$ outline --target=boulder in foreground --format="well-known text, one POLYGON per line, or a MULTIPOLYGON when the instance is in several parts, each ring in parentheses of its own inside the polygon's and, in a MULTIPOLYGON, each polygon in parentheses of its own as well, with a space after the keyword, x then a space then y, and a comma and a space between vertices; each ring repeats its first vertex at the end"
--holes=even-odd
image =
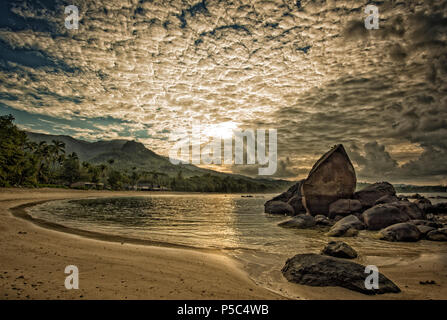
POLYGON ((341 258, 353 259, 357 257, 357 253, 352 247, 345 243, 341 241, 330 241, 322 251, 321 253, 325 255, 341 258))
POLYGON ((340 143, 325 154, 315 163, 306 180, 302 183, 301 191, 303 198, 303 203, 307 212, 313 215, 322 214, 327 216, 329 212, 329 205, 334 202, 343 198, 348 199, 352 197, 356 187, 356 176, 354 168, 343 146, 340 143))
POLYGON ((337 258, 315 254, 298 254, 292 258, 288 259, 282 269, 282 273, 287 280, 294 283, 312 286, 338 286, 362 293, 371 295, 375 294, 392 293, 397 293, 401 291, 394 283, 383 275, 379 273, 379 289, 367 289, 365 286, 365 280, 368 275, 365 271, 365 266, 349 261, 337 258))

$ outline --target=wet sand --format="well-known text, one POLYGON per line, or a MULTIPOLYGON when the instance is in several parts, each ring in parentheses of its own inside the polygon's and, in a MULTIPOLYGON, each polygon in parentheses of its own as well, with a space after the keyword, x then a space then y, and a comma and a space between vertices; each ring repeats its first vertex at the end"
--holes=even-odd
POLYGON ((38 202, 59 199, 97 197, 128 196, 143 196, 149 193, 133 192, 88 191, 56 189, 0 189, 0 299, 251 299, 282 299, 286 296, 303 299, 447 299, 447 254, 445 250, 407 259, 396 259, 380 252, 358 252, 368 258, 357 262, 365 264, 377 264, 382 272, 402 289, 402 293, 373 296, 368 296, 345 289, 331 287, 317 288, 288 283, 278 271, 273 280, 279 294, 258 285, 244 272, 240 264, 219 251, 198 249, 114 236, 68 228, 43 221, 33 220, 26 214, 25 207, 38 202), (64 284, 65 277, 64 270, 67 265, 75 265, 79 268, 80 280, 78 290, 66 290, 64 284), (435 280, 435 285, 421 285, 419 281, 435 280))

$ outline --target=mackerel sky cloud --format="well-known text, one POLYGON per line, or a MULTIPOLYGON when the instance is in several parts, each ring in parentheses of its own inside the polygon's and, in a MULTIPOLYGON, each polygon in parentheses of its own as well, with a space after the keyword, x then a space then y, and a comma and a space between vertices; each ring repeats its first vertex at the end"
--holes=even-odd
MULTIPOLYGON (((447 183, 447 48, 447 1, 334 1, 290 1, 286 0, 264 1, 179 1, 110 0, 98 1, 21 0, 17 1, 3 0, 0 5, 0 112, 14 114, 20 126, 31 131, 70 135, 87 140, 112 139, 136 139, 159 154, 168 155, 170 132, 190 126, 193 120, 212 126, 230 122, 239 129, 273 128, 278 130, 278 177, 293 179, 304 177, 314 161, 334 144, 342 143, 347 147, 361 181, 388 180, 395 182, 430 183, 447 183), (364 25, 365 7, 369 4, 377 5, 380 15, 380 30, 367 30, 364 25), (72 4, 80 8, 79 30, 66 30, 64 8, 72 4)), ((255 168, 233 167, 234 172, 251 174, 255 168)))

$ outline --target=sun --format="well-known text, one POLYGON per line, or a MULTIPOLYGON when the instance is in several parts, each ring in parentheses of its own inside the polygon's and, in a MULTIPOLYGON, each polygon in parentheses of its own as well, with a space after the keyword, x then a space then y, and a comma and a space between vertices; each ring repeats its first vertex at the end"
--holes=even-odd
POLYGON ((210 137, 214 137, 224 139, 228 139, 232 137, 233 135, 233 131, 238 127, 237 123, 236 123, 232 121, 228 121, 226 122, 222 122, 222 123, 206 125, 204 129, 203 128, 203 133, 210 137))

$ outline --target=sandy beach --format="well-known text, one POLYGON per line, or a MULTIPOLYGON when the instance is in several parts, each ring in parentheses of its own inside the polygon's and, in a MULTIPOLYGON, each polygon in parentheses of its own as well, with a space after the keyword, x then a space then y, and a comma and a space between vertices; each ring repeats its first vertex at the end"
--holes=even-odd
MULTIPOLYGON (((83 191, 58 189, 0 189, 0 299, 250 299, 285 299, 285 297, 255 284, 236 261, 217 251, 165 246, 159 244, 62 228, 47 222, 28 221, 24 207, 38 202, 58 199, 144 195, 140 192, 83 191), (80 281, 78 290, 66 290, 64 284, 65 277, 64 270, 67 265, 76 265, 79 269, 80 281)), ((277 282, 282 285, 285 291, 303 299, 447 299, 447 256, 444 249, 440 254, 421 255, 418 259, 391 264, 386 262, 380 270, 401 288, 401 293, 376 296, 368 296, 340 288, 317 288, 292 284, 278 276, 277 282), (435 280, 435 285, 421 285, 419 281, 435 280)), ((369 252, 375 258, 369 261, 379 264, 388 258, 377 253, 369 252)))

